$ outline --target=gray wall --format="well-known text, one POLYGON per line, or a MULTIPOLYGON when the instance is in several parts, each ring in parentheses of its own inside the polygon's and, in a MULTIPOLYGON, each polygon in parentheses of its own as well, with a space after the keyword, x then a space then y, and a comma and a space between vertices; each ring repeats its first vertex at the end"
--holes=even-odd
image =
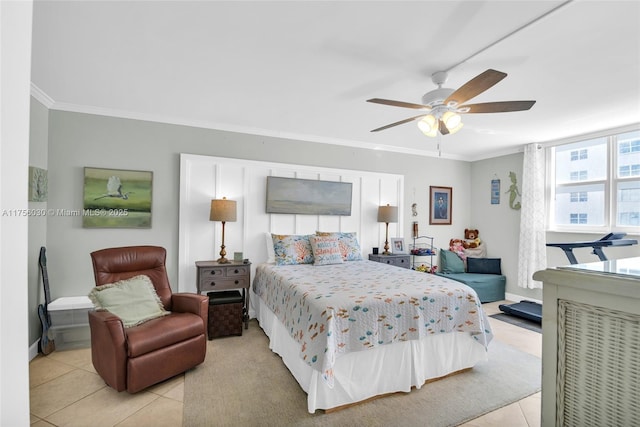
POLYGON ((521 296, 538 300, 542 300, 542 293, 540 289, 526 289, 517 286, 518 253, 520 220, 520 210, 514 210, 509 205, 509 194, 506 194, 511 184, 509 173, 513 171, 516 175, 519 190, 522 191, 522 173, 523 153, 518 153, 474 162, 471 167, 471 203, 473 211, 473 217, 481 238, 487 242, 488 256, 494 256, 502 258, 502 273, 507 276, 507 293, 515 294, 521 296), (491 179, 500 179, 500 203, 493 206, 490 202, 490 191, 491 179))
MULTIPOLYGON (((29 320, 29 343, 33 343, 40 337, 41 331, 40 321, 36 309, 38 304, 44 302, 43 286, 38 264, 39 251, 41 246, 46 246, 47 220, 46 216, 28 216, 28 281, 29 285, 28 292, 29 320)), ((35 99, 31 97, 30 110, 29 165, 44 169, 48 169, 48 126, 49 110, 35 99)), ((28 202, 29 209, 41 211, 47 209, 48 202, 28 202)))
POLYGON ((153 171, 152 229, 85 229, 79 216, 47 216, 47 242, 50 277, 53 297, 86 295, 94 284, 89 253, 94 250, 113 246, 147 244, 161 245, 168 249, 168 269, 173 288, 177 289, 179 173, 179 152, 327 167, 405 174, 406 228, 403 233, 409 244, 411 222, 417 219, 420 224, 420 233, 434 236, 437 247, 447 247, 450 237, 461 236, 464 229, 470 225, 471 214, 469 193, 471 164, 465 162, 314 143, 174 125, 52 110, 49 114, 49 209, 82 210, 83 170, 84 166, 153 171), (453 225, 428 226, 428 185, 453 186, 453 225), (412 217, 410 206, 414 202, 418 204, 418 217, 412 217))

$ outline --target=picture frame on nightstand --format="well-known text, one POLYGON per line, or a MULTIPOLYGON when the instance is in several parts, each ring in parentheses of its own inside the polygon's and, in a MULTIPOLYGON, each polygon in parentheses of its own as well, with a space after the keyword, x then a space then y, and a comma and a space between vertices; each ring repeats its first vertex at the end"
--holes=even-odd
POLYGON ((405 246, 404 238, 391 238, 391 243, 392 253, 395 254, 406 254, 408 253, 405 246))

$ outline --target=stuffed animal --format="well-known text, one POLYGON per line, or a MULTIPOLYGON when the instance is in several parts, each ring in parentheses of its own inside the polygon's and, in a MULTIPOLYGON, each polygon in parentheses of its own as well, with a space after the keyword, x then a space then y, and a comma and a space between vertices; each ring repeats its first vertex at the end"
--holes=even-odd
POLYGON ((464 234, 465 237, 462 243, 465 249, 473 248, 477 248, 481 243, 481 241, 478 236, 480 231, 476 229, 465 229, 464 234))
POLYGON ((451 239, 450 242, 450 246, 449 250, 455 253, 459 256, 464 260, 466 257, 466 255, 464 251, 464 244, 463 240, 459 239, 451 239))

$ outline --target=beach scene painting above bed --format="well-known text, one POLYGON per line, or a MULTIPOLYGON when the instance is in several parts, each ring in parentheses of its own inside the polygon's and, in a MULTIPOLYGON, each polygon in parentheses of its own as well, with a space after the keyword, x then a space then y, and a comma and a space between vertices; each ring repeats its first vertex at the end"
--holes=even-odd
POLYGON ((266 213, 321 215, 340 215, 347 216, 351 215, 352 183, 347 182, 327 181, 267 176, 266 213))

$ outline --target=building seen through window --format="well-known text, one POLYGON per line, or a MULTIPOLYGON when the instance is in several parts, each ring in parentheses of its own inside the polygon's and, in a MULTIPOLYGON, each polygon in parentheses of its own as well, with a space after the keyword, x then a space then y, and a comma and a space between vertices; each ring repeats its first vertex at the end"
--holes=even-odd
POLYGON ((553 195, 550 206, 550 228, 569 230, 613 230, 640 231, 640 131, 632 131, 565 144, 552 147, 553 176, 551 186, 553 195))

